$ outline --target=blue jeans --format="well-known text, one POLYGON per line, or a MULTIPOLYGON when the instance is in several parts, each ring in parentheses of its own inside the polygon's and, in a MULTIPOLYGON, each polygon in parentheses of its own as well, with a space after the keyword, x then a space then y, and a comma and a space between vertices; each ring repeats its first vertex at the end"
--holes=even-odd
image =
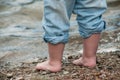
POLYGON ((105 28, 105 22, 102 18, 102 14, 106 11, 107 6, 106 4, 106 0, 44 0, 44 14, 43 21, 42 25, 45 32, 44 37, 45 42, 48 42, 54 44, 63 43, 67 43, 68 41, 69 33, 68 35, 70 24, 70 18, 72 13, 76 14, 77 16, 76 20, 77 20, 79 27, 79 31, 80 35, 84 38, 88 38, 89 37, 93 34, 97 33, 101 33, 105 28))

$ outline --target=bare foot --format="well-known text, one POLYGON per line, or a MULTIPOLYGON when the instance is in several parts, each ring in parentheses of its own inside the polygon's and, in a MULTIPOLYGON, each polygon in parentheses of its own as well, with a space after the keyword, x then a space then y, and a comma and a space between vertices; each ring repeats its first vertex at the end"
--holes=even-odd
POLYGON ((51 63, 48 61, 44 61, 46 62, 39 63, 37 64, 36 69, 37 70, 47 70, 51 72, 57 72, 61 70, 61 63, 51 63))
POLYGON ((96 58, 94 59, 83 59, 81 56, 80 58, 73 61, 72 63, 76 65, 89 67, 90 68, 94 68, 96 65, 96 58))

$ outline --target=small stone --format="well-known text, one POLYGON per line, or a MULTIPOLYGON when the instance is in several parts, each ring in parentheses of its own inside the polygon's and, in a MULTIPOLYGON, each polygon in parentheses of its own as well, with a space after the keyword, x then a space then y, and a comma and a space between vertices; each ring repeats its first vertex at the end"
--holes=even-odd
POLYGON ((120 58, 120 54, 119 53, 117 54, 118 58, 120 58))
POLYGON ((37 58, 36 58, 32 60, 28 60, 21 63, 28 64, 32 64, 37 63, 39 59, 37 58))
POLYGON ((7 78, 7 75, 6 77, 5 73, 0 72, 0 80, 3 80, 7 78))
POLYGON ((22 77, 19 77, 15 80, 25 80, 24 77, 20 76, 22 77))
POLYGON ((97 72, 93 74, 96 76, 98 76, 102 74, 98 72, 97 72))
POLYGON ((47 74, 47 71, 43 71, 41 74, 43 75, 47 74))
POLYGON ((7 78, 12 78, 13 77, 13 73, 8 73, 7 76, 7 78))
POLYGON ((96 80, 102 80, 96 76, 95 79, 96 80))
POLYGON ((32 60, 34 61, 31 63, 37 63, 39 59, 40 58, 36 58, 32 60))
POLYGON ((64 75, 70 73, 68 71, 64 71, 63 73, 64 75))

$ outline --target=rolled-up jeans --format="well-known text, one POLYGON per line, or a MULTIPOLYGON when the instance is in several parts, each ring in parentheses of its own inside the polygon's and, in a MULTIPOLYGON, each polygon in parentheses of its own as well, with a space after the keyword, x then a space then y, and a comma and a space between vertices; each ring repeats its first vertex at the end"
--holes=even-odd
POLYGON ((79 32, 81 36, 81 37, 86 38, 90 37, 92 34, 101 33, 105 28, 105 22, 102 18, 102 15, 106 10, 107 9, 106 0, 44 0, 44 13, 42 25, 45 32, 44 37, 43 37, 46 43, 47 42, 54 44, 63 43, 67 43, 68 41, 69 36, 70 20, 71 14, 75 14, 77 15, 76 18, 79 28, 79 32))

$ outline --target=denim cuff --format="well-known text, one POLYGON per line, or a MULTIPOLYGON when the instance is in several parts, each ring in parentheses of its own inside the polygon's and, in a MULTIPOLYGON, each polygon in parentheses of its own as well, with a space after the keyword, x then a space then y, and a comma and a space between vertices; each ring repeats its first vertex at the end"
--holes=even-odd
POLYGON ((57 36, 48 36, 46 33, 43 38, 46 43, 56 44, 61 43, 62 43, 66 44, 68 41, 68 36, 70 35, 66 34, 57 36))
POLYGON ((81 36, 81 37, 85 39, 90 37, 91 35, 95 34, 100 33, 106 29, 106 23, 107 22, 103 21, 98 25, 95 25, 97 26, 92 29, 85 29, 81 27, 79 31, 81 36))

